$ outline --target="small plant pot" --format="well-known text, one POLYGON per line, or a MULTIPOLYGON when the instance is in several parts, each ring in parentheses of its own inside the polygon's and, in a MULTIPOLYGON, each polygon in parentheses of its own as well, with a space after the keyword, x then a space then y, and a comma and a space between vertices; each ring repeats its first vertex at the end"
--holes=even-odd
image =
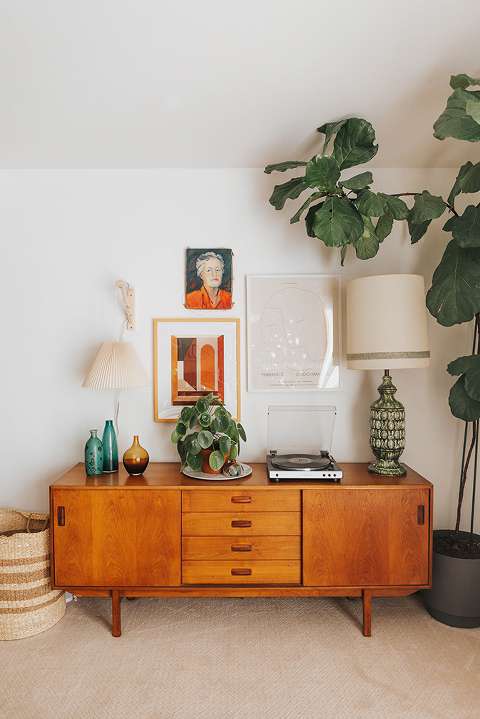
MULTIPOLYGON (((480 626, 480 559, 465 559, 452 557, 433 552, 432 589, 422 590, 421 595, 428 611, 433 618, 440 622, 450 626, 462 628, 472 628, 480 626)), ((435 530, 434 535, 448 535, 448 530, 435 530)), ((460 537, 465 538, 470 536, 468 532, 459 532, 460 537)), ((475 534, 473 536, 476 541, 480 541, 480 536, 475 534)))
MULTIPOLYGON (((215 450, 211 449, 201 449, 202 462, 202 466, 201 471, 208 474, 219 474, 222 470, 224 465, 217 470, 213 470, 210 466, 209 461, 210 454, 215 450)), ((225 464, 228 458, 229 454, 225 455, 225 464)))

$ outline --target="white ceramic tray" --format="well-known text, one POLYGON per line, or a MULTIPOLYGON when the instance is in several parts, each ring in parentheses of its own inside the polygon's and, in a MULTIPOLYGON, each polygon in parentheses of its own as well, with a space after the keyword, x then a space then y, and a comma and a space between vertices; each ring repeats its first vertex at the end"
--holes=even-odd
POLYGON ((213 481, 226 481, 244 478, 252 473, 252 468, 248 465, 243 463, 239 463, 242 468, 242 474, 235 477, 227 476, 223 475, 221 471, 219 474, 212 474, 206 473, 199 471, 195 471, 191 470, 188 466, 183 469, 183 474, 191 478, 198 479, 213 481))

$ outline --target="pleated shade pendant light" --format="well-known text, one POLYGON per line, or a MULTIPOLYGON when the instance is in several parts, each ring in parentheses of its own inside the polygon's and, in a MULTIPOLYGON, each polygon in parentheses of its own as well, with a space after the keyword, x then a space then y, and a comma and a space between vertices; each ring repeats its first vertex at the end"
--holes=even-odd
POLYGON ((86 388, 107 389, 118 389, 150 386, 150 381, 134 347, 131 342, 102 342, 84 381, 82 386, 86 388))

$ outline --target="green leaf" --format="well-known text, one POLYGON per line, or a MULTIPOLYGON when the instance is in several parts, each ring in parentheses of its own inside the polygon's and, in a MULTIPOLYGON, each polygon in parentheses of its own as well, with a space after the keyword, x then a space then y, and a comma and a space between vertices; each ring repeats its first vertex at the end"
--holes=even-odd
POLYGON ((428 309, 441 325, 448 326, 470 321, 480 309, 480 248, 462 248, 452 239, 445 249, 443 257, 433 275, 432 286, 427 294, 426 301, 428 309))
POLYGON ((384 204, 384 213, 388 216, 395 220, 403 220, 407 219, 409 209, 405 202, 399 198, 395 197, 395 196, 379 192, 378 197, 382 199, 384 204))
POLYGON ((380 218, 385 212, 383 200, 377 196, 377 194, 368 189, 359 190, 355 204, 356 209, 363 215, 380 218))
POLYGON ((461 375, 450 391, 449 396, 449 403, 452 414, 456 417, 467 422, 473 422, 480 418, 480 402, 472 398, 467 392, 465 386, 465 375, 461 375))
POLYGON ((471 85, 480 85, 480 79, 473 78, 465 74, 460 74, 456 75, 452 75, 450 79, 450 86, 454 89, 460 88, 464 89, 471 85))
POLYGON ((364 231, 364 224, 360 214, 346 197, 335 197, 328 197, 322 205, 316 211, 312 225, 314 235, 325 243, 328 247, 340 247, 346 243, 352 244, 362 236, 364 231))
POLYGON ((298 221, 303 213, 310 204, 314 201, 321 198, 321 197, 325 197, 325 193, 318 192, 311 195, 290 220, 290 224, 293 224, 298 221))
POLYGON ((344 244, 340 249, 341 265, 343 268, 348 245, 349 244, 344 244))
POLYGON ((246 434, 242 424, 238 423, 237 424, 237 429, 240 436, 243 441, 246 442, 246 434))
POLYGON ((328 145, 331 139, 338 131, 347 121, 346 119, 331 123, 327 123, 318 128, 317 127, 317 132, 325 134, 325 139, 324 143, 323 152, 325 152, 328 145))
POLYGON ((192 433, 186 437, 184 442, 185 448, 188 454, 193 454, 195 455, 200 453, 201 447, 198 441, 198 433, 192 433))
POLYGON ((368 162, 375 156, 378 150, 378 145, 374 145, 375 139, 375 132, 371 124, 365 120, 360 118, 350 118, 342 125, 337 134, 334 143, 334 149, 333 154, 341 170, 368 162))
POLYGON ((172 443, 173 443, 177 444, 181 436, 178 432, 176 428, 172 431, 171 438, 172 443))
POLYGON ((195 405, 195 410, 198 415, 208 412, 210 401, 211 400, 207 397, 202 397, 197 400, 197 401, 195 405))
POLYGON ((212 425, 215 433, 224 433, 228 430, 229 426, 229 419, 225 414, 216 416, 212 425))
POLYGON ((455 199, 462 191, 460 184, 460 181, 474 165, 468 160, 460 169, 453 187, 448 198, 448 204, 453 205, 455 199))
POLYGON ((229 420, 229 425, 226 431, 225 432, 233 441, 234 442, 238 442, 238 438, 239 436, 236 424, 233 420, 229 420))
POLYGON ((472 364, 465 376, 465 389, 468 395, 473 399, 480 402, 480 355, 475 355, 477 362, 472 364))
POLYGON ((222 435, 219 439, 219 449, 223 456, 227 456, 229 454, 231 446, 231 440, 228 436, 224 435, 222 435))
POLYGON ((356 251, 357 259, 364 260, 369 259, 375 256, 378 252, 380 241, 376 235, 374 226, 370 218, 363 216, 364 227, 364 231, 361 237, 353 243, 356 251))
POLYGON ((480 140, 480 126, 466 111, 467 102, 473 100, 472 94, 476 98, 480 99, 480 94, 476 91, 467 91, 457 87, 449 97, 447 103, 447 107, 434 124, 434 136, 438 139, 442 140, 448 137, 473 142, 480 140))
POLYGON ((273 164, 267 166, 264 171, 266 174, 270 174, 274 171, 278 171, 283 172, 287 170, 307 165, 307 162, 301 161, 286 161, 281 163, 273 164))
POLYGON ((337 191, 337 182, 340 177, 340 169, 334 157, 327 155, 317 155, 310 160, 306 167, 304 181, 310 188, 318 188, 319 192, 334 193, 337 191))
POLYGON ((228 461, 233 461, 237 458, 238 454, 238 450, 236 445, 234 444, 232 444, 230 449, 230 453, 228 459, 230 460, 228 461))
POLYGON ((391 232, 393 228, 393 221, 392 217, 386 215, 382 215, 379 219, 375 228, 375 233, 379 241, 382 242, 391 232))
POLYGON ((464 374, 480 360, 480 355, 468 355, 466 356, 462 356, 453 361, 449 363, 447 367, 447 371, 453 376, 458 376, 464 374))
POLYGON ((214 435, 208 430, 201 430, 198 435, 197 440, 202 450, 203 449, 207 449, 212 446, 214 439, 214 435))
POLYGON ((469 168, 463 175, 458 182, 460 188, 463 193, 474 193, 480 191, 480 163, 478 163, 469 168))
POLYGON ((415 195, 413 208, 410 211, 408 215, 408 220, 413 224, 420 224, 427 220, 432 220, 441 216, 446 208, 444 200, 439 196, 432 196, 426 189, 420 194, 415 195))
POLYGON ((466 102, 465 110, 468 115, 473 118, 474 121, 478 123, 480 122, 480 99, 475 96, 466 102))
POLYGON ((365 188, 369 185, 373 183, 373 176, 371 172, 367 171, 354 176, 350 178, 339 183, 341 186, 351 190, 357 191, 365 188))
POLYGON ((431 224, 431 220, 427 220, 419 224, 414 224, 408 221, 408 228, 411 238, 411 244, 417 243, 426 233, 430 224, 431 224))
POLYGON ((447 227, 447 231, 451 231, 454 239, 461 247, 480 247, 480 209, 473 205, 469 205, 461 216, 455 216, 449 219, 443 229, 447 227))
POLYGON ((215 471, 217 471, 221 469, 225 462, 225 457, 220 451, 216 450, 210 454, 209 460, 209 464, 211 468, 215 471))
POLYGON ((188 453, 186 459, 186 461, 191 470, 195 471, 199 471, 202 466, 202 456, 199 454, 192 454, 188 453))
POLYGON ((296 199, 309 186, 304 183, 304 177, 296 177, 280 185, 276 185, 270 198, 269 201, 276 210, 282 209, 287 199, 296 199))
POLYGON ((199 415, 198 420, 199 424, 203 427, 206 428, 211 426, 213 417, 210 413, 211 412, 206 411, 199 415))
POLYGON ((186 424, 187 426, 191 417, 193 412, 194 412, 193 407, 184 406, 181 411, 180 416, 180 420, 186 424))
POLYGON ((307 213, 305 220, 307 235, 312 238, 316 237, 313 229, 313 225, 317 211, 323 206, 323 202, 316 205, 311 206, 307 213))

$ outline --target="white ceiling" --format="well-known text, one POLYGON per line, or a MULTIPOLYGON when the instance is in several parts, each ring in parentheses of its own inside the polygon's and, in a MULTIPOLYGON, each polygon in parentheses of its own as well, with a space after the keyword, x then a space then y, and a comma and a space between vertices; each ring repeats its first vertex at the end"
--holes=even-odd
POLYGON ((445 106, 450 75, 462 72, 479 77, 480 0, 202 0, 0 0, 0 168, 209 168, 258 167, 288 159, 308 159, 320 149, 316 126, 348 116, 366 117, 374 126, 380 147, 372 167, 454 167, 479 153, 476 145, 449 140, 440 142, 432 137, 432 125, 445 106))

